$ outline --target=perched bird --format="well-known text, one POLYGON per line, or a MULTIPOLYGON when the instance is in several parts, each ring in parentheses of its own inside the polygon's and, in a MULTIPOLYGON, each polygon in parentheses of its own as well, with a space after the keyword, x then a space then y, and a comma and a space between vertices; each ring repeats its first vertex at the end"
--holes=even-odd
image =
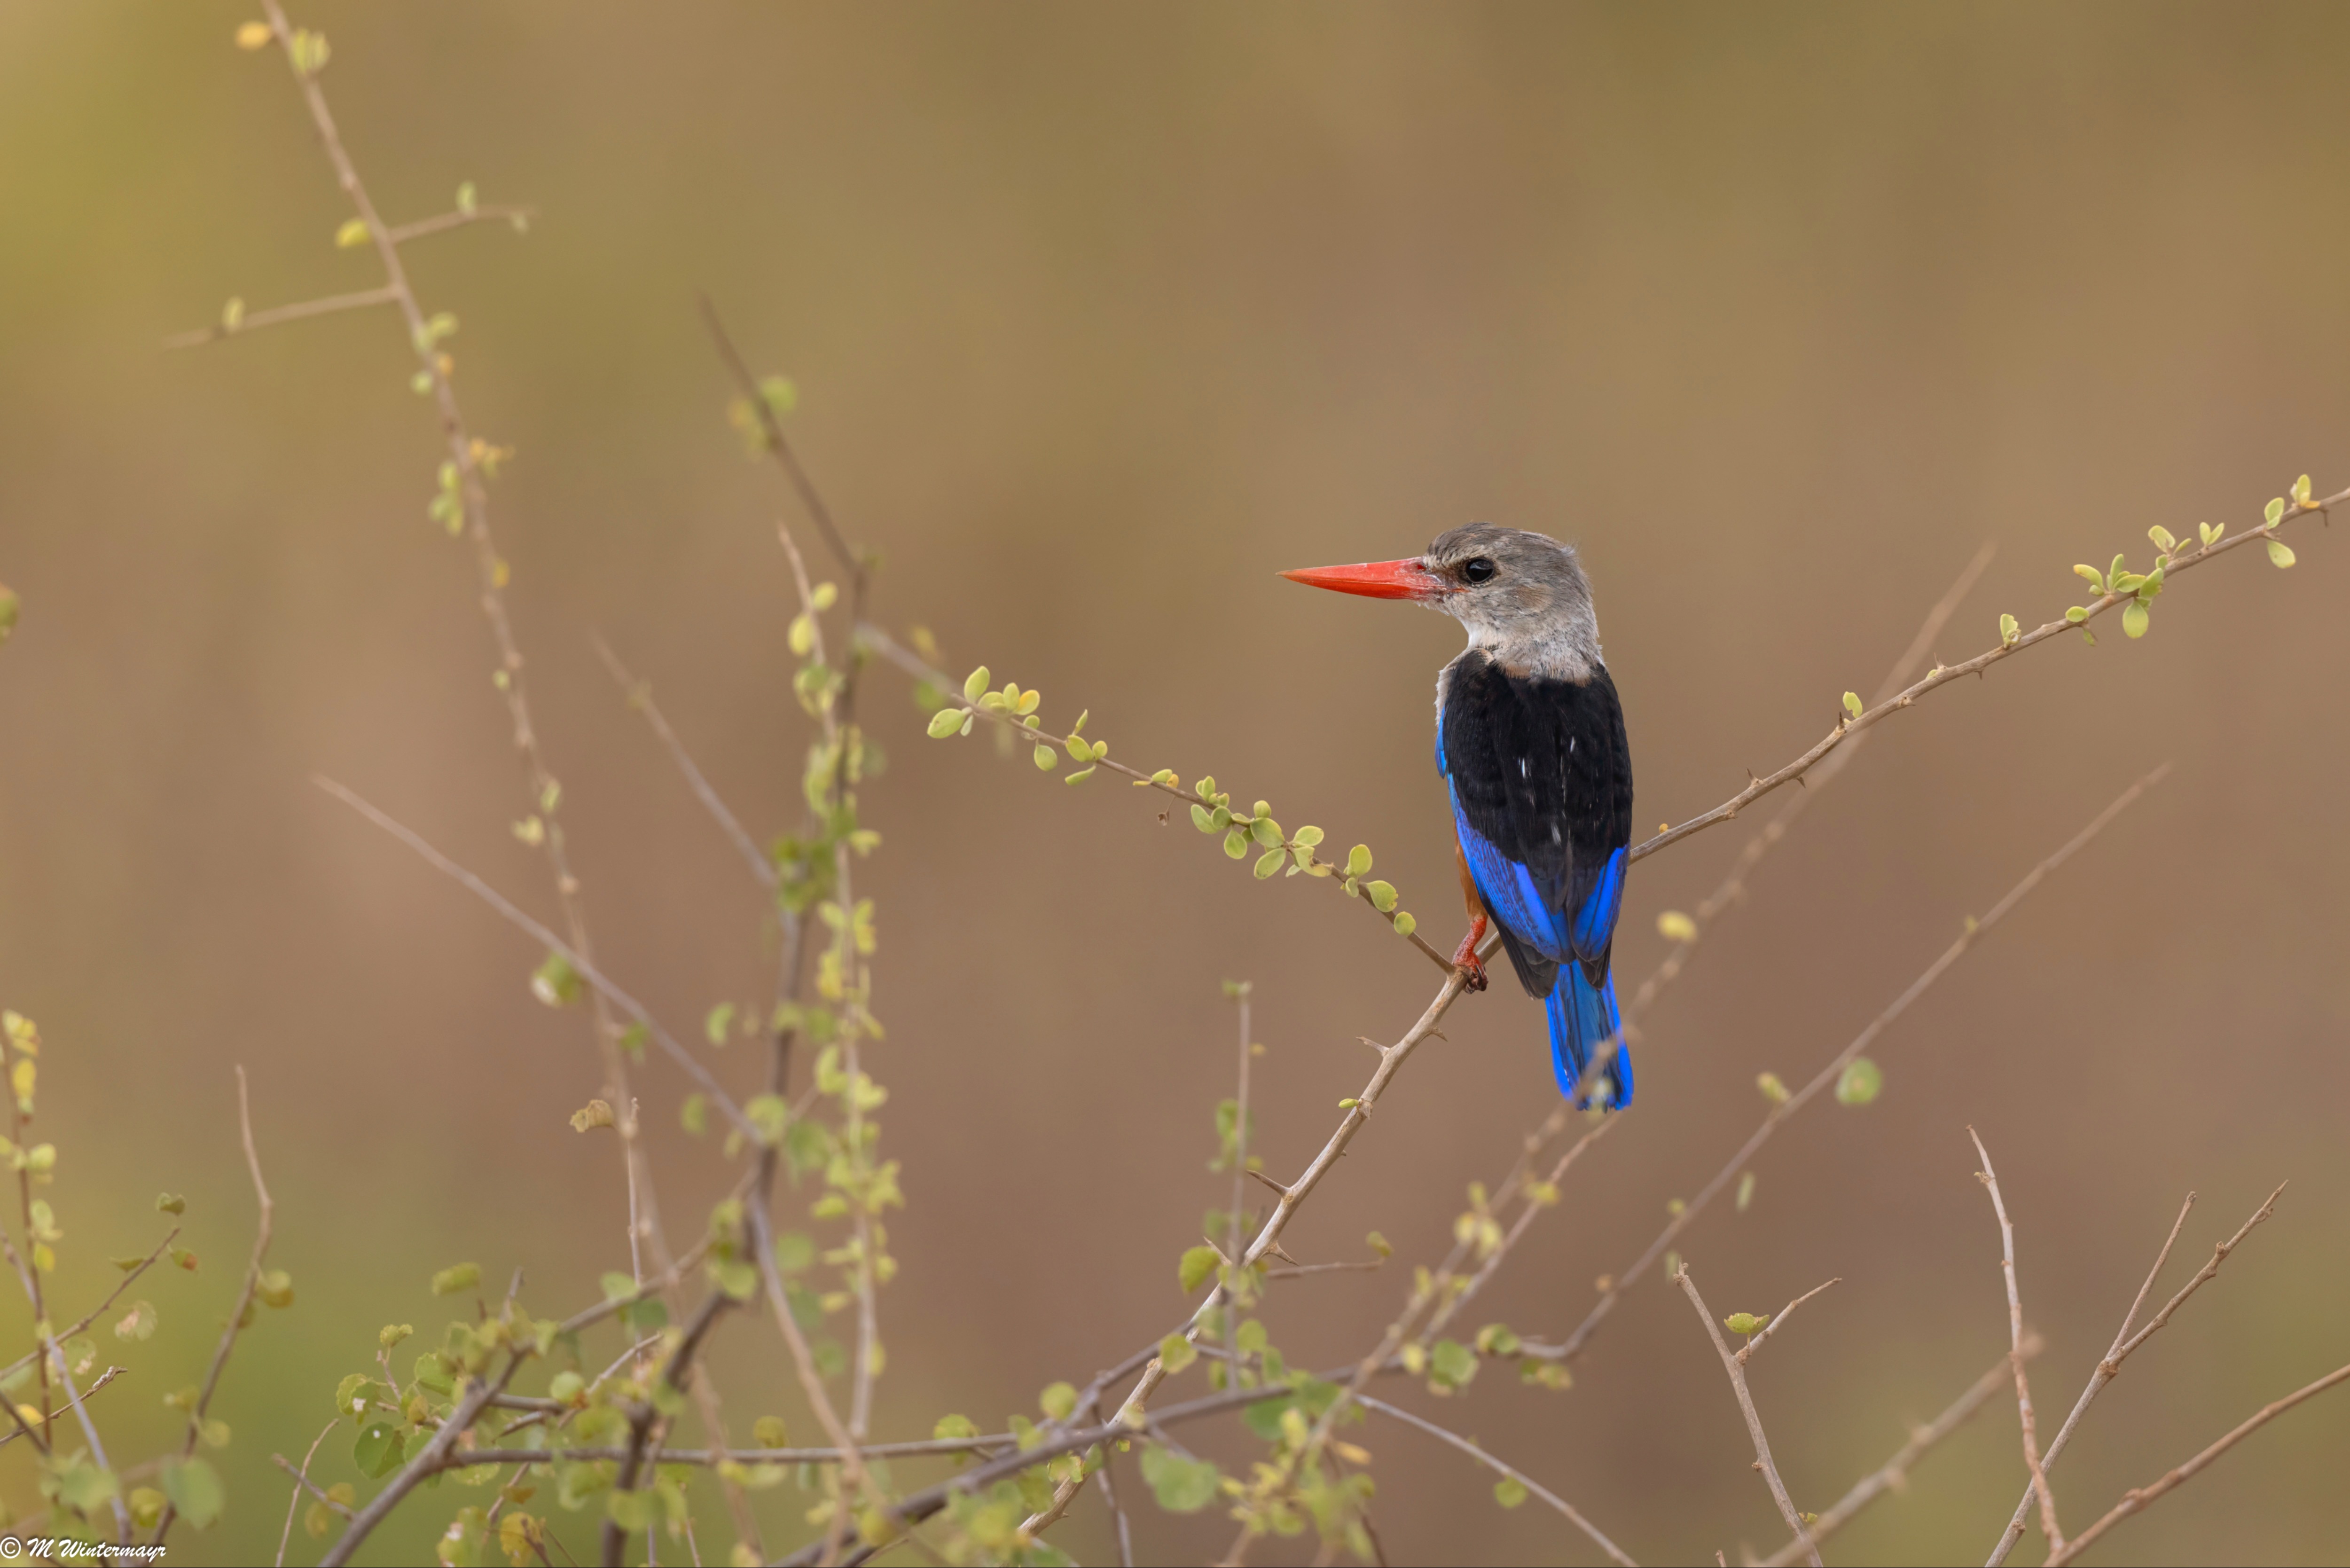
MULTIPOLYGON (((1436 762, 1451 790, 1470 930, 1454 958, 1474 989, 1486 983, 1475 951, 1491 918, 1527 994, 1545 998, 1554 1066, 1562 1091, 1575 1096, 1594 1051, 1621 1029, 1609 961, 1627 866, 1634 783, 1620 702, 1602 656, 1589 584, 1572 548, 1541 535, 1480 523, 1442 534, 1417 558, 1283 572, 1297 583, 1367 597, 1410 600, 1454 617, 1467 628, 1469 646, 1439 674, 1436 762)), ((1632 1069, 1622 1045, 1577 1103, 1623 1106, 1633 1097, 1632 1069)))

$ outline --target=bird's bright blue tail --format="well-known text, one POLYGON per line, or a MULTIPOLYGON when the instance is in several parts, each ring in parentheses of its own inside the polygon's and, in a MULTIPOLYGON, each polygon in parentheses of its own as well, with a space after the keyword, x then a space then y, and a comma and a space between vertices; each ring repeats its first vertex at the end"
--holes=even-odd
MULTIPOLYGON (((1596 989, 1590 984, 1581 963, 1571 959, 1561 966, 1546 1006, 1555 1069, 1562 1092, 1574 1096, 1594 1051, 1620 1030, 1620 1016, 1611 971, 1596 989)), ((1627 1049, 1619 1040, 1607 1064, 1595 1076, 1588 1096, 1575 1099, 1578 1108, 1592 1105, 1620 1108, 1631 1102, 1634 1080, 1627 1049)))

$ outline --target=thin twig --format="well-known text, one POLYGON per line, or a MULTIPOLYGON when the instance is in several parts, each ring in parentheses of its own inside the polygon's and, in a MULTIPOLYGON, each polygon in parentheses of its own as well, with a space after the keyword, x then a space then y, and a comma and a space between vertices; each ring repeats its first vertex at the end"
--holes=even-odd
POLYGON ((528 223, 537 216, 536 209, 527 206, 476 205, 470 209, 462 209, 389 228, 386 235, 395 245, 483 222, 504 221, 518 233, 525 232, 528 223))
MULTIPOLYGON (((1222 1252, 1228 1264, 1239 1256, 1247 1191, 1251 1069, 1251 983, 1243 981, 1236 993, 1238 1025, 1238 1063, 1232 1153, 1233 1160, 1231 1209, 1227 1218, 1227 1243, 1222 1252)), ((1240 1380, 1240 1359, 1237 1335, 1241 1314, 1229 1282, 1222 1293, 1226 1307, 1222 1318, 1229 1374, 1236 1386, 1240 1380)))
POLYGON ((1560 1513, 1600 1548, 1610 1560, 1627 1568, 1638 1568, 1633 1560, 1568 1502, 1522 1471, 1492 1456, 1474 1442, 1399 1407, 1367 1395, 1357 1395, 1355 1399, 1364 1407, 1407 1424, 1471 1456, 1479 1463, 1514 1481, 1560 1513))
POLYGON ((861 608, 868 567, 864 557, 850 548, 785 434, 759 382, 726 331, 710 297, 697 291, 697 300, 706 326, 726 368, 760 427, 764 449, 776 462, 836 559, 852 576, 854 602, 861 608))
MULTIPOLYGON (((1807 1531, 1812 1544, 1823 1542, 1884 1492, 1905 1488, 1909 1469, 1929 1450, 1970 1418, 2012 1379, 2011 1360, 2004 1355, 1963 1394, 1930 1423, 1913 1431, 1908 1440, 1883 1466, 1854 1485, 1837 1502, 1817 1517, 1807 1531)), ((1763 1568, 1785 1568, 1804 1556, 1804 1542, 1793 1539, 1763 1561, 1763 1568)), ((2026 1355, 2038 1355, 2043 1344, 2036 1334, 2029 1334, 2024 1344, 2026 1355)))
MULTIPOLYGON (((175 1223, 166 1235, 146 1257, 127 1272, 112 1291, 91 1311, 56 1335, 61 1342, 74 1338, 98 1320, 157 1260, 182 1231, 175 1223)), ((42 1352, 35 1351, 0 1368, 0 1380, 4 1380, 32 1363, 42 1352)))
POLYGON ((1835 1277, 1794 1299, 1771 1318, 1767 1324, 1757 1333, 1748 1337, 1745 1344, 1736 1352, 1736 1358, 1742 1366, 1745 1365, 1760 1346, 1782 1328, 1786 1321, 1798 1307, 1841 1282, 1841 1277, 1835 1277))
MULTIPOLYGON (((694 1375, 694 1360, 707 1342, 720 1316, 733 1302, 723 1290, 712 1289, 704 1297, 661 1374, 662 1380, 675 1395, 685 1392, 686 1379, 694 1375)), ((612 1484, 616 1494, 638 1490, 648 1470, 648 1449, 658 1447, 657 1437, 667 1422, 650 1398, 629 1407, 629 1440, 612 1484)), ((606 1568, 621 1568, 627 1547, 626 1532, 617 1518, 607 1517, 601 1531, 601 1551, 606 1568)))
MULTIPOLYGON (((2048 622, 1957 665, 1939 666, 1896 694, 1852 717, 1840 719, 1835 729, 1798 758, 1770 774, 1759 777, 1717 807, 1660 833, 1628 850, 1628 862, 1635 863, 1690 836, 1734 817, 1751 803, 1781 787, 1802 779, 1839 745, 1937 690, 2080 627, 2133 601, 2135 594, 2107 592, 2088 601, 2081 623, 2064 618, 2048 622)), ((2191 550, 2183 547, 2163 564, 2165 587, 2180 574, 2220 556, 2257 541, 2273 538, 2285 523, 2326 511, 2350 498, 2349 488, 2303 505, 2289 500, 2274 524, 2264 523, 2240 533, 2231 532, 2191 550)))
POLYGON ((296 1484, 290 1497, 280 1544, 275 1561, 276 1568, 283 1568, 290 1542, 290 1533, 302 1496, 307 1490, 315 1494, 320 1503, 340 1513, 348 1521, 354 1511, 316 1487, 307 1478, 307 1470, 326 1436, 333 1431, 341 1418, 338 1416, 324 1427, 308 1449, 299 1468, 296 1468, 281 1455, 272 1454, 273 1461, 291 1474, 296 1484))
POLYGON ((2076 835, 2024 876, 1981 919, 1971 919, 1958 938, 1811 1080, 1773 1108, 1738 1150, 1669 1223, 1631 1265, 1612 1279, 1578 1327, 1558 1346, 1535 1352, 1567 1360, 1579 1354, 1624 1293, 1722 1191, 1726 1190, 1784 1122, 1835 1083, 1846 1066, 1866 1050, 1986 934, 1992 929, 2050 875, 2094 840, 2111 822, 2168 773, 2167 763, 2131 785, 2076 835))
POLYGON ((737 1128, 754 1137, 757 1133, 716 1078, 633 997, 607 977, 589 959, 511 902, 472 872, 449 858, 417 834, 336 780, 314 774, 313 783, 407 846, 433 868, 458 883, 507 920, 565 960, 584 982, 644 1027, 668 1055, 687 1072, 713 1105, 737 1128))
POLYGON ((161 347, 169 350, 190 348, 271 326, 345 311, 399 303, 401 295, 390 286, 236 315, 233 326, 227 318, 213 327, 165 337, 161 347))
MULTIPOLYGON (((861 621, 855 628, 855 639, 937 691, 944 704, 1002 726, 1015 735, 1039 742, 1055 738, 1025 719, 988 709, 963 696, 956 683, 891 638, 884 628, 861 621)), ((1213 811, 1217 804, 1180 784, 1101 756, 1090 765, 1127 777, 1136 784, 1154 789, 1185 803, 1213 811)), ((1454 969, 1451 959, 1413 930, 1407 939, 1430 961, 1448 974, 1454 969)), ((1357 899, 1384 924, 1394 927, 1394 912, 1383 913, 1366 899, 1357 899)), ((1344 883, 1335 876, 1317 873, 1314 878, 1343 890, 1344 883)), ((1481 956, 1489 956, 1499 944, 1495 936, 1481 956)))
MULTIPOLYGON (((86 1401, 109 1386, 128 1370, 122 1367, 110 1366, 79 1396, 79 1400, 86 1401)), ((23 1427, 0 1435, 0 1447, 29 1434, 23 1427)), ((51 1417, 52 1421, 64 1411, 59 1411, 51 1417)))
POLYGON ((2130 1490, 2117 1504, 2062 1551, 2051 1554, 2044 1568, 2062 1568, 2114 1525, 2139 1511, 2208 1467, 2228 1449, 2283 1412, 2321 1393, 2350 1380, 2350 1364, 2346 1364, 2290 1395, 2270 1404, 2191 1459, 2147 1486, 2130 1490))
MULTIPOLYGON (((1118 1552, 1119 1568, 1135 1568, 1130 1521, 1116 1490, 1113 1472, 1118 1444, 1112 1442, 1102 1445, 1099 1471, 1105 1501, 1114 1518, 1118 1552)), ((1102 1419, 1098 1400, 1091 1407, 1091 1413, 1097 1424, 1102 1419)))
MULTIPOLYGON (((532 808, 543 821, 540 839, 568 935, 567 950, 592 965, 593 951, 579 881, 568 856, 564 829, 554 810, 562 794, 531 715, 525 659, 514 633, 505 594, 512 568, 499 552, 491 526, 485 471, 493 449, 469 431, 452 383, 452 360, 437 345, 445 329, 428 319, 415 295, 400 251, 400 234, 384 222, 344 144, 316 71, 298 57, 283 0, 261 0, 270 31, 289 67, 330 167, 377 254, 418 363, 417 381, 432 398, 461 513, 455 520, 473 547, 480 606, 497 649, 496 688, 503 697, 532 808)), ((589 1018, 605 1079, 605 1098, 621 1114, 615 1120, 632 1196, 629 1235, 633 1275, 643 1276, 640 1246, 650 1243, 658 1268, 669 1254, 637 1117, 627 1060, 602 992, 590 995, 589 1018)), ((701 1390, 705 1422, 714 1417, 714 1394, 701 1390)))
POLYGON ((1967 1129, 1984 1165, 1978 1176, 1990 1193, 2002 1237, 2002 1268, 2011 1326, 2011 1358, 2018 1404, 2023 1456, 2039 1500, 2041 1522, 2052 1556, 2063 1552, 2064 1541, 2057 1518, 2056 1506, 2039 1450, 2035 1413, 2029 1388, 2022 1351, 2024 1333, 2015 1257, 2013 1231, 1987 1149, 1975 1128, 1967 1129))
MULTIPOLYGON (((2134 1335, 2129 1329, 2174 1243, 2194 1196, 2191 1192, 2116 1337, 2043 1458, 2043 1469, 2054 1467, 2089 1407, 2135 1350, 2165 1324, 2186 1300, 2216 1276, 2220 1265, 2251 1231, 2270 1218, 2285 1185, 2282 1183, 2230 1237, 2219 1244, 2206 1264, 2134 1335)), ((2037 1488, 2028 1485, 1999 1544, 1988 1561, 1987 1568, 1999 1568, 2022 1533, 2037 1488)))
MULTIPOLYGON (((192 1454, 202 1433, 204 1418, 234 1345, 258 1293, 273 1230, 274 1202, 265 1185, 253 1133, 246 1072, 241 1064, 235 1065, 242 1143, 258 1208, 256 1237, 240 1294, 228 1319, 197 1400, 191 1409, 180 1455, 183 1459, 192 1454)), ((167 1502, 159 1519, 151 1544, 160 1546, 176 1517, 176 1506, 167 1502)))
MULTIPOLYGON (((784 1337, 804 1394, 839 1455, 846 1488, 835 1499, 835 1518, 848 1511, 847 1490, 864 1490, 887 1511, 889 1502, 865 1464, 859 1444, 837 1413, 805 1335, 793 1317, 777 1263, 764 1204, 750 1207, 757 1262, 773 1317, 784 1337)), ((827 1541, 823 1557, 828 1559, 839 1542, 837 1532, 827 1541)))
POLYGON ((1721 1360, 1743 1415, 1756 1454, 1756 1467, 1762 1474, 1785 1522, 1803 1547, 1804 1556, 1813 1568, 1822 1568, 1820 1557, 1799 1511, 1794 1506, 1773 1460, 1766 1436, 1747 1386, 1742 1364, 1731 1349, 1684 1264, 1675 1278, 1699 1315, 1721 1360))
POLYGON ((671 727, 652 697, 650 682, 635 680, 600 636, 593 643, 620 689, 629 706, 641 712, 703 806, 734 846, 757 881, 772 894, 779 881, 774 866, 725 804, 671 727))

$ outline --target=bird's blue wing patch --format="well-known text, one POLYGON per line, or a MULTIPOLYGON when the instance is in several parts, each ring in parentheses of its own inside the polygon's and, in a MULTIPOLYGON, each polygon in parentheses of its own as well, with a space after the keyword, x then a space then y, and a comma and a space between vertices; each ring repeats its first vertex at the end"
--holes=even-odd
POLYGON ((1463 857, 1489 913, 1521 940, 1547 958, 1562 960, 1568 956, 1559 916, 1548 909, 1527 867, 1507 858, 1493 844, 1470 825, 1455 802, 1456 828, 1463 857))
POLYGON ((1627 865, 1627 850, 1619 846, 1611 853, 1589 895, 1574 915, 1571 935, 1576 956, 1596 959, 1609 945, 1619 913, 1627 865))

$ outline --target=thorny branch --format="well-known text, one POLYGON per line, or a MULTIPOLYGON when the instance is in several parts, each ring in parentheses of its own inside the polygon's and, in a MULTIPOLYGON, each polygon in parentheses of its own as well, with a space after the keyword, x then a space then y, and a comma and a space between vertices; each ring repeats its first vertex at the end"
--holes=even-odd
POLYGON ((2200 1471, 2258 1428, 2307 1399, 2350 1380, 2349 1363, 2289 1395, 2266 1406, 2208 1448, 2147 1487, 2132 1489, 2109 1511, 2063 1549, 2051 1553, 2044 1568, 2062 1568, 2120 1521, 2138 1511, 2200 1471))
POLYGON ((1743 1415, 1756 1454, 1755 1468, 1762 1474, 1776 1505, 1813 1568, 1823 1568, 1818 1552, 1774 1465, 1766 1436, 1747 1385, 1742 1360, 1730 1349, 1717 1323, 1707 1307, 1684 1264, 1674 1279, 1692 1303, 1720 1356, 1743 1415))
POLYGON ((1525 1353, 1568 1360, 1578 1355, 1623 1294, 1733 1180, 1783 1123, 1836 1081, 1846 1066, 1872 1044, 1981 938, 2012 911, 2049 874, 2070 859, 2168 772, 2168 763, 2135 783, 2069 841, 2033 868, 1979 919, 1970 919, 1960 936, 1920 975, 1810 1081, 1771 1109, 1754 1132, 1629 1267, 1609 1280, 1598 1301, 1566 1341, 1555 1347, 1528 1345, 1525 1353))
MULTIPOLYGON (((1860 1480, 1808 1527, 1809 1544, 1815 1547, 1886 1491, 1904 1489, 1909 1469, 1929 1449, 1961 1425, 2012 1379, 2010 1357, 2003 1355, 1956 1400, 1929 1424, 1915 1429, 1908 1439, 1887 1463, 1860 1480)), ((1762 1561, 1765 1568, 1785 1568, 1804 1557, 1807 1542, 1796 1538, 1762 1561)), ((2037 1334, 2028 1334, 2024 1343, 2025 1355, 2036 1355, 2043 1346, 2037 1334)))
MULTIPOLYGON (((2183 1303, 2218 1274, 2219 1268, 2250 1232, 2270 1218, 2285 1185, 2282 1183, 2230 1237, 2217 1245, 2211 1258, 2135 1335, 2130 1332, 2137 1314, 2168 1258, 2195 1197, 2190 1193, 2171 1231, 2107 1352, 2042 1459, 2043 1470, 2054 1465, 2089 1407, 2118 1372, 2123 1362, 2151 1335, 2161 1329, 2183 1303)), ((1999 1544, 1987 1562, 1987 1568, 1998 1568, 2024 1531, 2027 1513, 2038 1490, 2029 1483, 1999 1544)))
POLYGON ((2011 1332, 2011 1356, 2020 1419, 2023 1457, 2038 1497, 2042 1526, 2052 1555, 2063 1552, 2064 1542, 2059 1523, 2053 1491, 2047 1480, 2038 1444, 2035 1413, 2029 1387, 2022 1350, 2025 1335, 2015 1259, 2013 1231, 1989 1155, 1975 1127, 1967 1127, 1984 1166, 1977 1175, 1991 1194, 2002 1238, 2002 1265, 2008 1303, 2011 1332))

